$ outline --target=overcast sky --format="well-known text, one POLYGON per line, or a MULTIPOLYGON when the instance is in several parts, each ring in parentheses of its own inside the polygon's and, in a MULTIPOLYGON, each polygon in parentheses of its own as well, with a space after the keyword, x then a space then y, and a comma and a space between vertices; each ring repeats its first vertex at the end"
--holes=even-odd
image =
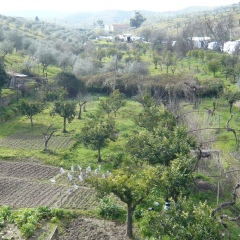
POLYGON ((92 10, 94 11, 99 10, 117 9, 120 10, 149 10, 161 12, 164 11, 173 11, 182 9, 191 6, 222 6, 240 2, 236 0, 39 0, 41 1, 33 0, 5 0, 0 6, 0 13, 4 14, 4 12, 24 10, 49 10, 69 12, 87 11, 92 10))
POLYGON ((137 0, 139 1, 131 0, 42 0, 38 1, 34 0, 5 0, 0 6, 0 13, 4 14, 4 12, 24 10, 49 10, 69 12, 87 11, 92 10, 94 11, 99 10, 107 10, 111 9, 128 10, 149 10, 161 12, 164 11, 173 11, 185 8, 191 6, 222 6, 240 2, 235 0, 164 0, 137 0))

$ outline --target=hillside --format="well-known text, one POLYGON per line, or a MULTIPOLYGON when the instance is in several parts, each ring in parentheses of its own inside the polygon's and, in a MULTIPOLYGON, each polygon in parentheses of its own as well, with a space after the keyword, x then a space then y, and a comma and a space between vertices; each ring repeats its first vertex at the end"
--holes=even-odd
POLYGON ((0 193, 0 232, 5 236, 17 233, 20 238, 41 239, 48 238, 58 228, 60 239, 99 238, 106 240, 130 238, 141 239, 223 239, 237 239, 239 235, 240 204, 239 199, 240 178, 239 125, 240 113, 239 109, 240 93, 239 87, 240 61, 238 49, 232 54, 221 52, 221 48, 213 51, 200 44, 195 44, 194 36, 207 36, 223 43, 229 40, 229 29, 234 38, 240 39, 239 22, 240 6, 212 9, 197 9, 172 16, 142 11, 143 16, 150 16, 137 28, 129 29, 130 38, 124 38, 125 30, 114 30, 106 34, 101 26, 93 26, 92 22, 107 15, 113 20, 129 18, 132 13, 119 11, 80 14, 66 20, 69 24, 44 21, 41 17, 31 20, 25 18, 0 15, 0 128, 0 193), (86 28, 71 24, 70 20, 79 23, 87 20, 90 25, 86 28))

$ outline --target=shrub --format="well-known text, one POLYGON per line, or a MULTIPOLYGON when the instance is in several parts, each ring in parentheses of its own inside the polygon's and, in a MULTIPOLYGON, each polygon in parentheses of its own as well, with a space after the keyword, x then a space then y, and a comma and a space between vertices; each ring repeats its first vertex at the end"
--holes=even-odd
POLYGON ((36 227, 31 223, 25 223, 27 224, 23 224, 21 228, 21 233, 23 237, 28 238, 33 235, 36 229, 36 227))
POLYGON ((126 214, 126 211, 120 206, 116 204, 109 198, 103 198, 100 203, 99 210, 99 215, 105 219, 118 220, 122 218, 122 216, 126 214))
POLYGON ((56 217, 52 217, 51 222, 52 223, 56 224, 59 223, 59 219, 56 217))
POLYGON ((39 218, 39 214, 37 210, 35 209, 21 209, 16 213, 15 220, 15 221, 18 227, 22 227, 22 226, 30 221, 35 224, 38 222, 39 218))
POLYGON ((45 206, 40 206, 38 209, 38 211, 40 215, 41 218, 50 218, 51 216, 51 209, 49 207, 45 206))
POLYGON ((64 211, 62 209, 56 208, 57 209, 52 209, 52 217, 57 217, 55 218, 62 219, 64 216, 64 211))

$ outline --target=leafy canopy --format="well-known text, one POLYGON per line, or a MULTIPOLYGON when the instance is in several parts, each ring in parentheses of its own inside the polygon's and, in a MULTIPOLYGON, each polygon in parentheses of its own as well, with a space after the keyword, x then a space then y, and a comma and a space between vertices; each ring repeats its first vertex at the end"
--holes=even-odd
POLYGON ((211 216, 212 209, 205 203, 199 202, 198 204, 194 203, 191 199, 183 198, 179 199, 178 203, 175 204, 171 201, 171 207, 167 210, 160 213, 156 212, 146 212, 142 221, 141 228, 141 232, 144 237, 153 237, 158 239, 164 237, 162 236, 167 236, 171 239, 184 239, 189 240, 193 239, 200 240, 204 239, 215 240, 222 239, 222 232, 223 228, 219 222, 216 218, 211 216))
POLYGON ((139 11, 135 11, 135 15, 133 19, 132 17, 130 20, 130 26, 132 27, 139 28, 142 24, 145 20, 146 22, 146 17, 145 19, 139 11))
POLYGON ((21 113, 22 114, 27 116, 31 121, 31 125, 33 126, 33 116, 37 114, 42 112, 43 108, 43 104, 40 102, 32 102, 22 99, 20 99, 19 104, 19 109, 21 113))
POLYGON ((98 150, 98 161, 101 162, 100 150, 106 146, 107 146, 110 141, 115 141, 117 136, 116 135, 115 120, 111 117, 105 117, 102 115, 97 113, 97 114, 88 119, 81 130, 81 142, 86 146, 92 149, 97 150, 98 150))

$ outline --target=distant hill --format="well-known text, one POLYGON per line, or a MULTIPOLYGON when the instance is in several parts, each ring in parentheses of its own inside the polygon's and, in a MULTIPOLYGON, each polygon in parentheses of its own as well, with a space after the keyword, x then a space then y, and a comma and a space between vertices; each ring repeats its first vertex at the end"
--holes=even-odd
MULTIPOLYGON (((14 17, 21 17, 33 19, 38 16, 40 20, 51 20, 56 19, 61 21, 65 23, 83 25, 91 25, 95 22, 99 20, 103 20, 104 24, 119 23, 124 23, 129 22, 129 19, 133 17, 135 12, 134 11, 112 10, 85 12, 78 12, 72 13, 53 11, 47 10, 49 11, 39 10, 25 10, 27 11, 22 11, 6 12, 2 14, 14 17)), ((221 7, 211 7, 194 6, 186 8, 176 11, 159 12, 140 10, 144 17, 150 19, 154 16, 163 16, 161 17, 175 16, 183 14, 200 13, 198 12, 210 11, 221 7)))
MULTIPOLYGON (((68 15, 61 20, 71 23, 86 24, 92 24, 92 23, 97 21, 98 20, 103 20, 104 24, 119 23, 129 22, 130 17, 131 18, 135 16, 135 11, 112 10, 111 10, 105 10, 107 11, 87 12, 79 12, 72 14, 68 15)), ((173 15, 185 14, 204 11, 214 9, 210 7, 202 7, 194 6, 196 7, 191 7, 177 11, 167 12, 160 12, 150 11, 140 10, 141 14, 146 18, 150 17, 154 15, 160 15, 164 16, 173 15)))
POLYGON ((110 10, 105 10, 107 11, 86 12, 78 12, 67 16, 62 19, 63 20, 67 22, 72 23, 92 24, 92 23, 97 21, 98 20, 103 20, 104 24, 117 23, 123 22, 127 20, 129 21, 130 18, 134 16, 134 11, 111 10, 110 10))
POLYGON ((2 13, 0 14, 13 17, 21 17, 30 19, 34 19, 37 15, 41 21, 42 18, 43 19, 52 19, 56 18, 59 19, 63 18, 69 14, 65 12, 54 11, 48 10, 23 10, 19 11, 10 11, 2 13))

